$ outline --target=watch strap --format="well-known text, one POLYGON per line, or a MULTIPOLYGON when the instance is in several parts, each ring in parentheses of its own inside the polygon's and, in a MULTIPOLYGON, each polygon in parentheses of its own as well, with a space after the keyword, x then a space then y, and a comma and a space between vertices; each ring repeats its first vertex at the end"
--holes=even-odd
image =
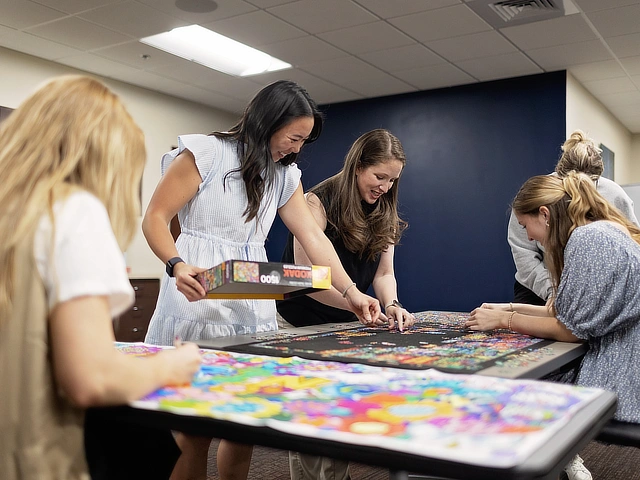
POLYGON ((184 260, 179 257, 171 257, 166 263, 166 272, 169 277, 174 277, 174 266, 179 263, 185 263, 184 260))
POLYGON ((402 304, 396 299, 394 299, 394 300, 384 307, 386 312, 386 310, 390 307, 393 306, 395 307, 404 308, 402 304))

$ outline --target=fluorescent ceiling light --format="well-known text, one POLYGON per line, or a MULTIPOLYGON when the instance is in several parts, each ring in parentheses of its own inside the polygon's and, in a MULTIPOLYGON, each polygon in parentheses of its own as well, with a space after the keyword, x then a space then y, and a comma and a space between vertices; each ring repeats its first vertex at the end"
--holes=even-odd
POLYGON ((236 76, 247 76, 290 68, 292 65, 275 58, 265 53, 197 25, 176 28, 168 32, 141 38, 140 42, 219 71, 236 76))

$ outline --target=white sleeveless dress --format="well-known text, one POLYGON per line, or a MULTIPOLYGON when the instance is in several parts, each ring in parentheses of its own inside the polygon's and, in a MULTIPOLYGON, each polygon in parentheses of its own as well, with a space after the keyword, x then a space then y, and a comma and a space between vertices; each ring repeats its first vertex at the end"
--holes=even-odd
MULTIPOLYGON (((178 214, 181 231, 176 243, 179 254, 187 263, 198 267, 209 268, 229 259, 268 261, 264 244, 278 209, 287 203, 300 183, 301 173, 296 165, 285 166, 277 165, 277 174, 270 194, 266 193, 262 201, 258 217, 246 223, 243 213, 247 206, 247 198, 244 183, 239 172, 229 174, 223 184, 225 174, 240 166, 236 148, 236 142, 205 135, 180 135, 178 148, 164 155, 162 159, 162 175, 179 153, 186 149, 193 153, 197 167, 203 180, 194 198, 183 207, 178 214)), ((151 320, 145 341, 157 345, 173 345, 176 335, 186 341, 277 330, 274 300, 218 300, 206 299, 191 303, 177 290, 174 279, 165 274, 162 280, 157 306, 151 320)))

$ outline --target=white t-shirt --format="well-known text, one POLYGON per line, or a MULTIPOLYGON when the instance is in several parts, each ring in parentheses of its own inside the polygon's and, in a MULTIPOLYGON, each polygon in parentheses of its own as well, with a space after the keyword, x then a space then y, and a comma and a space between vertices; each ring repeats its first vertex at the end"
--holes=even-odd
POLYGON ((58 303, 82 296, 104 295, 109 297, 110 314, 114 317, 122 313, 132 305, 134 298, 134 292, 128 279, 124 257, 115 239, 105 207, 94 195, 84 191, 79 191, 54 204, 55 232, 55 240, 52 245, 52 227, 48 213, 43 216, 34 235, 34 254, 37 267, 46 289, 49 312, 58 303))

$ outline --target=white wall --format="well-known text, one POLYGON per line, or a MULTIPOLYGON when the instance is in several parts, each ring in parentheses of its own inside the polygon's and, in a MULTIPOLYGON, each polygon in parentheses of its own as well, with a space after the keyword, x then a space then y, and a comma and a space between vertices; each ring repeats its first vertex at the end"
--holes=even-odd
MULTIPOLYGON (((214 130, 225 130, 238 120, 235 115, 222 111, 106 78, 98 77, 118 94, 134 119, 143 130, 146 136, 147 162, 142 184, 142 207, 144 211, 160 178, 160 158, 171 146, 177 144, 177 135, 189 133, 209 133, 214 130)), ((2 65, 2 75, 0 79, 0 105, 14 109, 43 82, 50 78, 58 75, 83 72, 58 64, 6 49, 0 48, 0 65, 2 65)), ((138 233, 127 253, 127 262, 131 270, 130 276, 134 278, 153 277, 160 278, 165 267, 151 252, 138 226, 138 233)))
POLYGON ((615 154, 614 160, 615 180, 618 184, 627 184, 640 182, 640 144, 639 135, 633 136, 626 127, 621 123, 572 76, 567 72, 566 125, 567 138, 575 129, 580 129, 586 132, 591 138, 604 145, 615 154))
POLYGON ((630 168, 631 174, 629 182, 623 182, 626 183, 640 183, 640 134, 635 134, 632 139, 631 152, 632 163, 630 168))

